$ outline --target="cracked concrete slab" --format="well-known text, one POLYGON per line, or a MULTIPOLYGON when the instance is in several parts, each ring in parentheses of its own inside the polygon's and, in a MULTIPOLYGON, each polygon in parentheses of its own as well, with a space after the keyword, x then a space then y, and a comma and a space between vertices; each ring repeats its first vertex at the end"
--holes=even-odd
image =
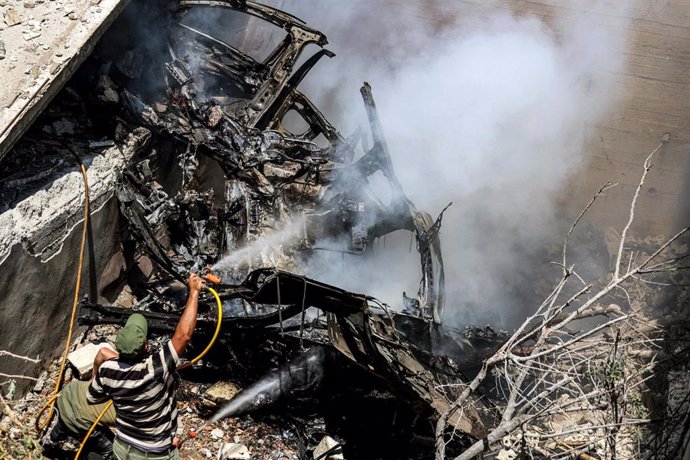
POLYGON ((0 75, 6 84, 0 85, 0 160, 31 125, 35 119, 65 84, 90 53, 101 36, 127 4, 129 0, 46 0, 16 1, 0 0, 0 75))

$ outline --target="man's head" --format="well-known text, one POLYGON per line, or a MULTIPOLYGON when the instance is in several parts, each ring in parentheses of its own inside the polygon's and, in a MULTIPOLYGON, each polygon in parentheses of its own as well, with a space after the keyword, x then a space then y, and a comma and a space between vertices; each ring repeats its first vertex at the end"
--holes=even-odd
POLYGON ((128 319, 125 325, 118 333, 115 344, 117 350, 120 356, 124 358, 135 358, 140 356, 145 352, 146 348, 148 327, 146 318, 142 314, 134 313, 128 319))

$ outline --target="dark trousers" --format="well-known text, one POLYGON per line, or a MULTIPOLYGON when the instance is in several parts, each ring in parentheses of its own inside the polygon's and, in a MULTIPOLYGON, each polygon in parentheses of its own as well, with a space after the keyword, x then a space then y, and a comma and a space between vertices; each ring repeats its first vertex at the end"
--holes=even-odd
MULTIPOLYGON (((100 458, 108 460, 113 459, 113 447, 112 440, 114 436, 110 430, 100 425, 94 429, 86 443, 82 452, 85 454, 93 454, 83 458, 100 458)), ((75 432, 68 428, 62 421, 58 412, 57 417, 57 421, 48 436, 49 442, 55 448, 63 441, 73 437, 79 445, 86 434, 86 431, 75 432)), ((54 458, 61 458, 59 452, 55 452, 54 458)), ((64 458, 72 458, 72 455, 70 455, 64 458)))

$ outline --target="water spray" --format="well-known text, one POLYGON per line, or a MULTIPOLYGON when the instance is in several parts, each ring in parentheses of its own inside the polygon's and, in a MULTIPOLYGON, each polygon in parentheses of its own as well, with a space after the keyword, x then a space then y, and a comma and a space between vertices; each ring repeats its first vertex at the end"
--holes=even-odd
POLYGON ((199 427, 190 429, 180 440, 178 445, 188 439, 193 439, 203 430, 214 423, 225 418, 232 417, 255 411, 269 406, 275 403, 284 396, 296 391, 301 390, 318 385, 323 378, 323 371, 326 352, 323 347, 313 347, 292 361, 265 375, 252 385, 242 390, 208 420, 199 427))

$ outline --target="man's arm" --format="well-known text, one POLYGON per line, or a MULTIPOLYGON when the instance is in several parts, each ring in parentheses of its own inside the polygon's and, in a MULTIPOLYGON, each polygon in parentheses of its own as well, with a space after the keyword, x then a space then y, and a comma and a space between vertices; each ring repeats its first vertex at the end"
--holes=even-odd
POLYGON ((92 375, 92 378, 95 377, 102 363, 109 359, 116 358, 120 355, 116 352, 107 347, 101 347, 98 352, 94 360, 92 375))
POLYGON ((191 339, 196 323, 197 318, 198 302, 199 293, 204 286, 204 280, 196 274, 192 274, 188 281, 189 292, 186 304, 184 310, 171 340, 173 346, 178 356, 180 356, 191 339))
POLYGON ((92 375, 87 391, 87 404, 100 404, 110 399, 109 390, 104 387, 99 377, 98 372, 104 362, 105 363, 108 359, 119 357, 118 353, 106 347, 101 347, 98 352, 94 360, 92 375))

